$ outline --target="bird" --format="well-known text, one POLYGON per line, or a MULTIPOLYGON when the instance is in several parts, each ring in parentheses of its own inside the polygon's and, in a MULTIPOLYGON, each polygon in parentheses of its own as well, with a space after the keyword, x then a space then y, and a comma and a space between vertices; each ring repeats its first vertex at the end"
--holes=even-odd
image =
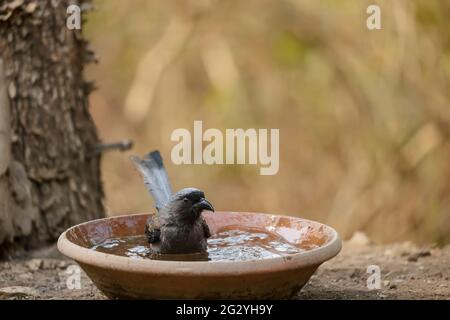
POLYGON ((131 156, 131 160, 142 176, 146 187, 153 198, 157 212, 149 217, 144 230, 145 235, 151 247, 152 254, 185 254, 198 253, 203 254, 207 253, 207 239, 212 236, 210 230, 202 215, 205 210, 214 212, 214 207, 205 197, 204 192, 196 188, 191 187, 182 189, 175 193, 173 193, 163 161, 160 151, 156 150, 148 153, 142 158, 135 156, 131 156))

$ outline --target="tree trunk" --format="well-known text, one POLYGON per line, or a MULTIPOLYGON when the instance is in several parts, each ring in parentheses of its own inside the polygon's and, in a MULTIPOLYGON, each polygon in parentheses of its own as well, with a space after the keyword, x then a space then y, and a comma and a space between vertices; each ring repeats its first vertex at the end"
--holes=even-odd
POLYGON ((99 142, 95 126, 88 111, 88 95, 92 86, 83 80, 83 66, 94 58, 79 30, 69 30, 66 26, 66 7, 75 1, 63 0, 0 0, 0 252, 5 252, 8 248, 20 246, 29 249, 55 240, 63 230, 74 224, 105 215, 102 203, 103 194, 100 176, 100 155, 92 151, 99 142))

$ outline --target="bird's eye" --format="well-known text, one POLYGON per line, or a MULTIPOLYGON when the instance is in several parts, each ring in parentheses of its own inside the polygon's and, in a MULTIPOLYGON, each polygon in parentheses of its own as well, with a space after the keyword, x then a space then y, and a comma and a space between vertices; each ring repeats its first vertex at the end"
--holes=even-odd
POLYGON ((188 202, 188 198, 184 197, 186 198, 183 198, 184 203, 185 202, 188 202))

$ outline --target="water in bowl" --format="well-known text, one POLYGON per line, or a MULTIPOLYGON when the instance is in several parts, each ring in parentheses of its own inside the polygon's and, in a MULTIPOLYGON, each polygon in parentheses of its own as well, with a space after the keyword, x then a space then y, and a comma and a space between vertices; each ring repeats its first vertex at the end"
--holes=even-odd
POLYGON ((287 242, 282 237, 264 230, 250 229, 246 229, 238 227, 233 227, 222 230, 208 239, 208 249, 206 255, 153 255, 145 235, 139 235, 108 239, 92 247, 91 249, 105 253, 140 259, 179 260, 238 261, 262 259, 281 257, 298 253, 306 249, 287 242))

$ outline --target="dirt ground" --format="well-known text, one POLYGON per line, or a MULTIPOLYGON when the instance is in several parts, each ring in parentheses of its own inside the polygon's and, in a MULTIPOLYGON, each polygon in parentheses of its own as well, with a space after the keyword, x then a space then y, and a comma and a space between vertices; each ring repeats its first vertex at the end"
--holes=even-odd
MULTIPOLYGON (((418 247, 409 243, 405 243, 383 246, 371 245, 364 235, 358 235, 351 240, 344 243, 343 249, 339 255, 330 261, 322 265, 308 283, 294 299, 450 299, 450 246, 441 249, 430 247, 418 247), (380 288, 369 290, 367 285, 368 279, 373 279, 367 268, 372 265, 378 266, 381 274, 380 288)), ((70 281, 75 269, 69 266, 77 265, 72 261, 59 256, 55 248, 50 248, 33 253, 31 257, 24 259, 0 262, 0 299, 106 299, 104 295, 98 291, 86 275, 81 271, 80 289, 76 287, 76 282, 70 281), (67 283, 75 288, 69 289, 67 283)))

